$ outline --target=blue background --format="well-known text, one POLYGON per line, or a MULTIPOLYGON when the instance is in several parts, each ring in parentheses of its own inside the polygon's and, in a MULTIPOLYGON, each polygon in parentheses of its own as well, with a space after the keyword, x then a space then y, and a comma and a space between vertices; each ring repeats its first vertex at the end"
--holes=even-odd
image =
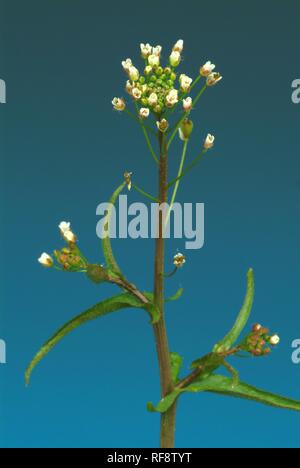
MULTIPOLYGON (((113 96, 124 94, 124 75, 119 62, 129 56, 138 64, 140 41, 163 44, 165 59, 168 50, 179 37, 185 40, 184 61, 180 70, 195 77, 200 64, 211 58, 225 77, 221 84, 206 92, 193 114, 195 127, 188 157, 196 155, 208 130, 216 135, 216 146, 180 188, 178 200, 204 202, 206 207, 205 248, 187 252, 187 265, 168 285, 168 294, 183 285, 186 292, 181 300, 168 306, 167 317, 171 348, 184 355, 186 371, 191 360, 207 352, 230 327, 243 300, 246 271, 250 265, 255 269, 257 286, 252 322, 261 322, 282 335, 281 346, 268 358, 235 362, 244 381, 300 399, 300 367, 291 362, 291 341, 300 337, 299 260, 299 196, 300 192, 299 157, 299 125, 300 107, 291 103, 291 82, 300 77, 299 56, 299 23, 300 6, 298 1, 202 1, 102 2, 94 0, 1 0, 1 78, 7 80, 7 105, 1 105, 1 310, 0 337, 7 341, 8 365, 0 367, 1 393, 0 445, 6 447, 153 447, 158 445, 159 417, 146 411, 145 403, 159 399, 158 373, 152 331, 143 311, 127 310, 86 325, 69 336, 47 357, 34 373, 31 386, 26 390, 23 378, 24 369, 38 348, 63 322, 116 290, 106 286, 94 286, 82 276, 43 270, 35 260, 41 253, 61 246, 56 224, 63 219, 71 220, 80 240, 80 246, 91 260, 101 261, 101 249, 95 232, 97 204, 106 200, 120 181, 124 170, 133 170, 136 182, 154 194, 156 186, 155 168, 139 129, 128 117, 112 111, 110 102, 113 96)), ((184 395, 179 404, 176 436, 178 447, 299 447, 299 414, 215 395, 184 395)), ((153 245, 151 240, 118 240, 113 243, 117 257, 127 275, 142 288, 151 289, 153 245)), ((170 156, 171 175, 177 170, 180 146, 177 141, 170 156)), ((184 250, 184 240, 175 240, 168 243, 167 258, 171 259, 176 249, 184 250)), ((142 201, 140 194, 132 192, 129 200, 142 201)))

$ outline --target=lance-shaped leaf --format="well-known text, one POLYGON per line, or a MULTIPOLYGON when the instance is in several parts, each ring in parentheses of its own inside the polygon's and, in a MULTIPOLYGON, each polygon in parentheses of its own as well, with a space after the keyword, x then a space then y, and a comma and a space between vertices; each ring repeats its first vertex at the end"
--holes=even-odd
POLYGON ((252 269, 249 269, 247 276, 247 289, 245 298, 244 303, 233 327, 227 335, 219 342, 214 346, 213 351, 217 353, 227 351, 233 346, 245 327, 248 321, 252 308, 254 297, 254 291, 255 287, 254 280, 254 273, 252 269))
POLYGON ((68 334, 78 327, 89 321, 93 320, 115 311, 130 307, 139 308, 143 308, 143 304, 139 300, 134 298, 131 294, 124 293, 105 300, 93 306, 83 313, 77 316, 68 322, 62 327, 42 346, 29 365, 26 371, 25 376, 26 384, 28 385, 32 371, 41 360, 49 353, 52 348, 68 334))
POLYGON ((160 401, 156 407, 152 403, 148 403, 147 407, 149 411, 154 411, 162 413, 166 412, 176 400, 181 393, 188 392, 209 392, 216 393, 237 398, 241 398, 258 402, 267 405, 285 409, 300 411, 300 401, 291 399, 259 389, 242 382, 235 386, 233 386, 232 379, 221 375, 212 375, 204 379, 196 381, 185 388, 179 389, 177 388, 160 401))
POLYGON ((126 185, 126 182, 124 182, 116 189, 109 201, 109 206, 106 215, 104 219, 102 238, 102 244, 103 254, 108 268, 112 270, 115 273, 122 275, 121 270, 117 263, 112 250, 110 238, 110 224, 113 208, 120 194, 126 185))

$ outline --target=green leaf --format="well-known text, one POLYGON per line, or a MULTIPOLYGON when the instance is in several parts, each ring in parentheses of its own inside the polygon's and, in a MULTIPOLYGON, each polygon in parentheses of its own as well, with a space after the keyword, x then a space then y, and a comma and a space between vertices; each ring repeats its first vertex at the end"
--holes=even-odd
POLYGON ((176 389, 160 401, 155 408, 151 402, 147 406, 149 411, 154 411, 162 413, 167 411, 176 400, 181 393, 188 392, 209 392, 216 393, 237 398, 241 398, 255 401, 267 405, 280 408, 300 411, 300 401, 291 399, 259 389, 242 382, 233 387, 232 379, 219 375, 212 375, 204 379, 199 379, 199 380, 182 389, 176 389))
POLYGON ((149 313, 151 317, 151 323, 153 324, 157 323, 160 319, 160 311, 158 307, 154 304, 154 294, 150 292, 143 292, 144 296, 149 300, 149 303, 145 308, 149 313))
POLYGON ((29 365, 26 371, 25 376, 26 384, 29 384, 31 373, 38 363, 49 353, 52 348, 68 334, 78 327, 87 322, 115 311, 131 307, 138 308, 142 308, 142 305, 140 301, 129 294, 121 294, 105 300, 93 306, 83 313, 77 316, 68 322, 62 327, 42 346, 29 365))
POLYGON ((115 191, 109 201, 110 205, 104 221, 103 234, 105 231, 106 235, 102 240, 102 247, 105 260, 108 268, 117 274, 122 275, 120 267, 119 267, 115 258, 111 247, 111 243, 109 235, 110 222, 112 211, 112 209, 116 202, 120 194, 126 185, 126 182, 123 182, 115 191))
POLYGON ((233 327, 227 335, 219 342, 214 346, 213 351, 217 353, 227 351, 233 346, 245 327, 248 321, 252 308, 254 297, 254 291, 255 287, 254 280, 254 273, 252 269, 249 269, 247 276, 247 290, 244 302, 236 321, 233 327))
POLYGON ((179 288, 177 292, 173 295, 165 299, 165 302, 168 302, 180 299, 184 291, 184 289, 183 288, 179 288))
POLYGON ((182 366, 183 358, 179 354, 175 352, 171 352, 170 354, 171 364, 171 371, 172 379, 175 384, 177 383, 180 371, 182 366))
POLYGON ((151 317, 151 322, 152 324, 156 324, 160 319, 160 312, 158 307, 153 303, 149 303, 145 308, 147 309, 151 317))

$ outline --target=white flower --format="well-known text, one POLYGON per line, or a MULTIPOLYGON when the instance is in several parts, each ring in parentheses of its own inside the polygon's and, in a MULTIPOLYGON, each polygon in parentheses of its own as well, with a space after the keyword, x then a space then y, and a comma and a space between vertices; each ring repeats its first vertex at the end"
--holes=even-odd
POLYGON ((173 67, 177 67, 179 64, 181 60, 181 57, 180 52, 176 51, 172 51, 172 52, 169 58, 170 65, 173 67))
POLYGON ((192 81, 193 81, 192 78, 191 78, 184 74, 181 74, 179 78, 179 80, 181 87, 182 91, 187 92, 189 91, 192 81))
POLYGON ((178 91, 174 89, 172 89, 168 94, 166 97, 166 105, 169 107, 171 107, 175 105, 178 101, 178 91))
POLYGON ((208 134, 206 138, 204 143, 204 147, 205 149, 209 149, 213 147, 214 145, 215 137, 213 135, 209 134, 208 134))
POLYGON ((269 343, 274 346, 278 345, 280 341, 280 337, 278 335, 274 335, 269 338, 269 343))
POLYGON ((152 48, 150 44, 148 43, 146 44, 142 43, 140 44, 141 54, 144 59, 148 57, 151 53, 152 52, 152 48))
POLYGON ((157 47, 153 47, 152 54, 155 55, 160 56, 162 49, 163 48, 159 45, 155 46, 157 47))
POLYGON ((140 117, 142 118, 146 118, 148 117, 150 112, 148 108, 141 108, 139 112, 140 117))
POLYGON ((211 61, 207 61, 200 69, 200 75, 206 77, 212 73, 215 68, 215 66, 211 61))
POLYGON ((62 234, 63 234, 67 231, 69 231, 71 227, 71 223, 69 222, 63 221, 59 224, 59 228, 62 234))
POLYGON ((151 93, 148 99, 148 102, 150 106, 153 106, 157 104, 158 98, 157 94, 155 93, 151 93))
POLYGON ((168 121, 166 119, 162 119, 162 120, 156 122, 157 128, 163 133, 168 129, 169 125, 168 121))
POLYGON ((175 51, 181 53, 183 51, 183 47, 184 41, 181 39, 176 42, 176 43, 173 47, 173 51, 175 51))
POLYGON ((132 95, 135 100, 136 100, 140 99, 142 94, 141 90, 137 88, 133 88, 132 91, 132 95))
POLYGON ((118 98, 116 97, 112 100, 112 104, 115 110, 119 111, 123 111, 125 108, 126 107, 125 102, 122 98, 118 98))
POLYGON ((139 72, 137 68, 133 66, 130 66, 128 71, 130 79, 133 81, 137 81, 139 78, 139 72))
POLYGON ((132 66, 132 62, 130 58, 125 59, 127 60, 122 61, 122 66, 125 71, 128 72, 130 67, 132 66))
POLYGON ((134 86, 129 79, 128 81, 127 79, 126 86, 126 90, 130 95, 134 86))
POLYGON ((144 70, 145 75, 149 75, 150 74, 152 70, 152 66, 148 65, 147 65, 144 70))
POLYGON ((53 260, 51 256, 46 253, 42 253, 40 257, 38 258, 38 262, 44 266, 47 267, 51 267, 53 264, 53 260))
POLYGON ((158 66, 160 62, 160 58, 159 55, 151 54, 148 58, 148 64, 153 67, 156 66, 158 66))
POLYGON ((214 73, 209 74, 206 81, 208 86, 212 86, 218 83, 222 78, 222 76, 218 73, 212 72, 214 73))
POLYGON ((180 253, 177 253, 173 258, 173 263, 177 269, 181 267, 185 264, 186 260, 184 255, 180 253))
POLYGON ((183 99, 183 108, 185 112, 187 112, 191 110, 192 108, 192 98, 190 97, 185 98, 187 99, 183 99))
POLYGON ((69 230, 65 232, 64 232, 63 236, 66 241, 73 243, 75 243, 77 239, 74 233, 70 230, 69 230))

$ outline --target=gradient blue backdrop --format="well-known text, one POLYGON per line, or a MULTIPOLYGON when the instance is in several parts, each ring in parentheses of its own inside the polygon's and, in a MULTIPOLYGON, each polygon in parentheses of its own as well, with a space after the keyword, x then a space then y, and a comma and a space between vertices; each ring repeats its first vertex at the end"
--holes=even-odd
MULTIPOLYGON (((181 70, 194 77, 204 60, 213 59, 224 76, 223 83, 206 93, 193 114, 196 125, 189 155, 190 159, 198 151, 205 134, 210 130, 218 137, 215 148, 180 189, 180 200, 205 202, 206 208, 206 242, 203 250, 187 252, 187 265, 170 283, 168 292, 173 293, 180 284, 186 288, 183 298, 170 306, 167 316, 171 347, 185 356, 185 365, 210 349, 216 340, 222 337, 232 323, 243 299, 246 271, 250 265, 255 269, 257 286, 252 322, 262 322, 281 334, 282 343, 269 359, 237 362, 243 379, 262 387, 300 399, 300 367, 291 363, 291 341, 300 337, 299 260, 299 196, 300 192, 299 135, 300 106, 291 103, 291 81, 300 77, 299 56, 299 24, 300 6, 298 1, 200 1, 102 2, 94 0, 1 0, 1 60, 0 77, 8 83, 7 105, 1 105, 1 310, 0 337, 7 341, 8 364, 0 367, 1 397, 0 445, 7 447, 154 447, 158 444, 159 417, 146 412, 145 403, 159 399, 158 371, 151 328, 143 311, 124 311, 87 325, 67 337, 45 360, 34 373, 30 388, 24 388, 23 371, 38 347, 64 322, 112 292, 109 287, 95 287, 82 276, 42 270, 36 260, 40 252, 61 246, 56 224, 62 219, 71 220, 86 254, 95 261, 102 257, 95 231, 97 203, 107 200, 125 170, 132 170, 136 181, 153 193, 156 186, 154 168, 140 131, 130 119, 111 110, 111 97, 123 93, 124 76, 119 62, 128 56, 138 61, 140 41, 163 44, 165 53, 179 37, 185 40, 184 62, 181 70)), ((207 394, 184 396, 178 405, 177 447, 299 447, 299 414, 258 405, 245 401, 207 394)), ((117 257, 130 278, 146 289, 152 287, 152 240, 114 241, 117 257)), ((183 240, 169 242, 168 256, 184 248, 183 240)), ((176 171, 180 147, 175 145, 171 157, 171 172, 176 171)), ((142 200, 134 191, 130 196, 131 201, 142 200)))

